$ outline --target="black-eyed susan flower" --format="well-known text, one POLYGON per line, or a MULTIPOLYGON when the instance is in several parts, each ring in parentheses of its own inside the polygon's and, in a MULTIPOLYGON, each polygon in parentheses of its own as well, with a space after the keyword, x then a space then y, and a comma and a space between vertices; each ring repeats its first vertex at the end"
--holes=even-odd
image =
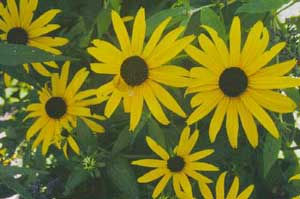
POLYGON ((156 186, 153 192, 153 198, 156 198, 163 190, 172 177, 173 187, 177 196, 183 199, 183 195, 189 196, 189 198, 192 198, 192 189, 188 176, 202 183, 211 183, 212 181, 208 178, 200 173, 198 171, 218 171, 218 168, 211 164, 203 162, 198 161, 212 154, 215 150, 209 149, 200 151, 193 153, 191 153, 198 139, 199 133, 196 129, 192 135, 190 135, 190 128, 186 127, 183 131, 180 138, 179 143, 175 149, 173 155, 169 155, 165 149, 164 149, 152 139, 149 137, 145 137, 148 145, 154 153, 155 153, 162 159, 144 159, 131 162, 133 165, 137 165, 145 167, 156 168, 137 179, 139 183, 148 183, 157 179, 162 178, 156 186))
POLYGON ((227 193, 227 196, 225 193, 225 179, 227 172, 223 172, 218 178, 217 183, 216 181, 215 196, 212 192, 208 185, 200 182, 199 185, 200 191, 204 199, 249 199, 254 189, 254 185, 250 185, 239 194, 239 178, 237 177, 235 177, 227 193))
POLYGON ((230 143, 233 148, 237 148, 238 144, 239 117, 246 135, 251 145, 255 148, 258 144, 258 133, 254 118, 271 134, 276 138, 279 138, 279 133, 273 121, 265 109, 276 112, 281 113, 293 112, 297 105, 291 99, 284 95, 273 90, 299 86, 300 84, 300 79, 284 75, 292 69, 296 62, 295 60, 291 60, 266 66, 285 46, 284 42, 278 43, 269 50, 266 50, 269 42, 269 36, 268 31, 260 20, 251 28, 242 50, 241 47, 241 30, 239 17, 234 17, 229 36, 229 50, 225 43, 211 27, 204 26, 211 38, 208 37, 203 33, 198 38, 201 50, 191 45, 186 48, 186 53, 203 67, 193 67, 190 74, 192 79, 186 93, 197 93, 191 100, 191 107, 197 107, 187 120, 187 124, 193 124, 215 109, 215 111, 210 123, 209 132, 210 140, 214 142, 226 115, 226 126, 228 138, 230 143))
MULTIPOLYGON (((300 174, 297 174, 293 176, 289 179, 289 182, 297 180, 298 181, 300 181, 300 174)), ((290 199, 300 199, 300 195, 296 196, 295 196, 290 199)))
POLYGON ((92 42, 94 46, 87 49, 89 54, 96 58, 100 63, 91 63, 91 69, 95 72, 101 74, 109 74, 114 75, 113 80, 98 88, 98 95, 108 95, 109 97, 105 109, 105 116, 110 117, 122 100, 125 112, 130 113, 130 131, 135 129, 141 117, 144 101, 152 114, 160 123, 167 125, 169 121, 162 108, 161 104, 167 108, 180 116, 185 117, 186 115, 176 101, 160 84, 176 87, 184 87, 187 85, 189 72, 184 68, 170 64, 170 60, 183 50, 194 38, 194 36, 189 36, 177 39, 184 32, 184 27, 179 27, 162 37, 163 32, 172 18, 169 18, 163 21, 154 31, 148 42, 144 45, 146 30, 145 11, 142 7, 136 15, 133 26, 132 36, 131 41, 124 24, 118 13, 112 10, 112 23, 120 45, 120 49, 108 42, 97 39, 92 42))
MULTIPOLYGON (((12 44, 21 44, 30 46, 38 48, 44 50, 53 54, 58 55, 62 52, 56 48, 64 45, 69 42, 66 38, 49 36, 45 35, 57 29, 61 26, 57 24, 49 24, 50 22, 61 10, 57 9, 52 9, 44 13, 38 18, 34 19, 34 13, 37 8, 38 4, 38 0, 20 0, 18 7, 15 0, 8 0, 5 7, 1 1, 0 4, 0 30, 3 34, 0 34, 0 39, 12 44)), ((40 74, 46 76, 50 76, 50 73, 43 64, 39 63, 31 63, 32 67, 40 74)), ((59 67, 53 62, 45 62, 46 65, 55 68, 59 67)), ((24 67, 27 72, 29 69, 29 65, 24 63, 24 67)), ((4 78, 9 79, 7 75, 4 78)))
POLYGON ((91 89, 90 90, 78 91, 90 73, 84 67, 76 73, 70 83, 67 86, 69 75, 70 62, 68 60, 62 67, 61 75, 57 74, 52 74, 51 79, 51 89, 46 86, 39 92, 39 103, 33 103, 27 107, 27 111, 30 112, 25 119, 32 118, 37 118, 28 130, 26 135, 27 141, 38 133, 32 147, 35 148, 42 142, 42 153, 46 154, 50 145, 53 144, 59 148, 62 146, 65 153, 66 153, 68 143, 75 153, 79 153, 79 148, 70 131, 77 126, 77 118, 80 118, 93 132, 98 133, 104 132, 104 128, 93 120, 100 120, 104 119, 103 116, 92 114, 90 109, 88 106, 100 103, 99 100, 95 95, 95 90, 91 89))

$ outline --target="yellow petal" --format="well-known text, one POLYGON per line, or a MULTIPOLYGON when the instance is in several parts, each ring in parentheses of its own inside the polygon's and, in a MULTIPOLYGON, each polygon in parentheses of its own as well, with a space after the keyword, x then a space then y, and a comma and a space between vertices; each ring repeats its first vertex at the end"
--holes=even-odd
POLYGON ((80 150, 78 145, 75 140, 74 140, 72 136, 68 136, 67 139, 68 142, 73 151, 78 155, 80 154, 80 150))
POLYGON ((183 173, 181 173, 180 176, 180 183, 182 187, 184 192, 189 195, 193 194, 192 193, 192 187, 190 182, 187 176, 183 173))
POLYGON ((226 199, 235 199, 237 197, 239 189, 239 178, 237 177, 235 177, 233 182, 231 186, 227 195, 226 199))
POLYGON ((37 119, 31 126, 27 131, 26 135, 26 139, 28 140, 32 137, 42 128, 47 124, 48 120, 48 118, 46 117, 41 117, 37 119))
POLYGON ((189 44, 194 40, 195 36, 191 35, 190 35, 176 41, 167 46, 165 46, 165 49, 160 52, 155 52, 155 54, 147 60, 147 63, 152 67, 158 67, 168 62, 172 59, 179 53, 189 44))
POLYGON ((157 179, 166 174, 166 170, 161 168, 158 168, 153 170, 149 172, 148 172, 142 176, 137 179, 139 180, 136 180, 140 183, 147 183, 157 179))
POLYGON ((240 99, 231 99, 228 106, 226 118, 226 126, 227 134, 230 144, 233 148, 237 148, 238 144, 238 133, 239 125, 237 108, 237 104, 239 100, 240 99))
POLYGON ((122 95, 118 92, 113 92, 108 101, 107 102, 106 107, 105 105, 104 115, 109 118, 113 113, 117 107, 119 105, 122 98, 122 95))
POLYGON ((247 75, 251 75, 253 74, 261 68, 270 62, 285 46, 286 45, 285 42, 281 42, 272 47, 269 51, 267 51, 262 55, 260 56, 254 61, 249 65, 245 66, 244 69, 246 71, 247 75))
POLYGON ((99 133, 104 133, 105 130, 104 127, 97 123, 91 120, 84 117, 81 117, 81 118, 85 123, 92 131, 92 132, 99 133))
POLYGON ((134 130, 138 124, 140 120, 142 114, 143 106, 143 99, 142 92, 140 87, 135 87, 133 91, 132 102, 133 105, 134 103, 134 106, 131 106, 130 117, 130 130, 133 131, 135 131, 134 130))
POLYGON ((68 39, 60 37, 52 37, 44 36, 42 37, 34 38, 34 41, 38 43, 43 44, 47 46, 54 47, 62 46, 68 43, 69 41, 68 39))
MULTIPOLYGON (((248 72, 248 70, 247 69, 249 65, 252 65, 252 63, 259 59, 263 56, 264 52, 268 46, 269 40, 269 34, 267 28, 263 28, 262 30, 262 34, 263 35, 259 35, 259 38, 255 40, 252 46, 251 51, 249 51, 245 60, 241 60, 242 63, 241 66, 246 68, 246 72, 248 72)), ((261 34, 261 32, 259 33, 260 34, 261 34)))
POLYGON ((218 66, 214 59, 213 59, 208 55, 206 54, 201 50, 191 45, 189 45, 184 49, 189 56, 198 63, 203 66, 215 73, 217 75, 221 73, 222 71, 218 66))
POLYGON ((186 115, 185 113, 180 106, 176 101, 163 87, 153 81, 149 84, 152 89, 152 90, 159 101, 168 109, 172 111, 178 115, 182 117, 186 117, 186 115))
POLYGON ((170 21, 171 19, 171 17, 169 17, 166 19, 158 25, 159 26, 155 29, 150 38, 144 49, 142 56, 143 57, 147 58, 153 51, 154 47, 155 48, 161 37, 163 32, 170 21))
POLYGON ((186 28, 182 27, 179 27, 175 29, 166 34, 161 40, 158 44, 153 50, 151 54, 147 57, 147 62, 149 65, 149 67, 153 67, 157 66, 157 67, 161 65, 151 65, 150 63, 155 61, 154 57, 156 57, 160 54, 167 50, 176 40, 184 30, 186 28))
POLYGON ((257 43, 260 39, 262 32, 263 28, 263 24, 262 21, 258 21, 250 30, 250 32, 249 32, 245 43, 241 54, 241 58, 242 66, 246 66, 249 65, 249 62, 254 60, 253 59, 257 56, 255 49, 258 47, 257 43))
POLYGON ((34 21, 33 21, 28 30, 29 31, 30 31, 43 26, 50 22, 57 14, 61 12, 61 10, 57 9, 52 9, 48 11, 47 11, 44 13, 38 18, 34 21))
POLYGON ((219 168, 211 164, 203 162, 191 162, 193 163, 189 163, 188 166, 192 168, 193 170, 202 171, 219 171, 219 168))
POLYGON ((147 81, 143 87, 143 95, 146 103, 148 107, 148 108, 153 115, 161 124, 168 125, 170 122, 163 111, 161 106, 153 93, 151 89, 147 83, 147 81))
POLYGON ((100 63, 91 63, 90 66, 91 66, 91 70, 96 73, 101 74, 118 74, 120 72, 120 68, 116 66, 110 65, 112 64, 100 63))
POLYGON ((243 128, 247 138, 252 146, 253 148, 257 147, 258 143, 258 133, 256 124, 253 117, 246 107, 244 105, 242 102, 239 102, 237 106, 238 111, 241 121, 243 128))
POLYGON ((48 77, 51 76, 50 72, 40 63, 33 63, 31 64, 36 71, 41 75, 48 77))
POLYGON ((289 180, 289 182, 295 180, 300 180, 300 174, 299 174, 292 176, 289 180))
POLYGON ((69 75, 70 61, 66 61, 63 65, 61 70, 60 83, 61 90, 65 91, 67 84, 69 75))
POLYGON ((204 34, 200 34, 199 38, 198 36, 198 41, 200 46, 205 53, 212 59, 214 60, 217 65, 216 66, 220 69, 222 69, 228 66, 224 64, 220 58, 221 56, 216 47, 214 43, 204 34))
POLYGON ((297 61, 296 59, 291 59, 293 60, 290 60, 280 63, 265 67, 258 71, 254 74, 254 77, 260 77, 277 76, 282 76, 289 72, 292 68, 296 65, 297 61))
POLYGON ((122 62, 124 58, 120 50, 118 49, 110 43, 102 40, 97 39, 92 41, 92 43, 97 47, 91 47, 87 48, 88 53, 98 60, 98 61, 110 64, 114 64, 115 66, 119 66, 122 62))
POLYGON ((246 199, 250 198, 251 195, 254 189, 254 185, 251 185, 247 187, 236 199, 246 199))
POLYGON ((167 162, 162 160, 154 159, 141 159, 143 160, 138 160, 134 161, 130 164, 135 165, 146 167, 165 167, 167 166, 167 162))
POLYGON ((212 193, 208 185, 204 183, 198 183, 199 188, 201 193, 204 198, 205 199, 212 199, 214 198, 212 193))
POLYGON ((254 116, 270 133, 272 135, 276 138, 279 138, 279 133, 274 123, 270 117, 266 112, 266 111, 259 106, 252 98, 251 96, 246 93, 245 92, 242 96, 241 94, 241 99, 244 104, 247 108, 249 112, 251 112, 254 116))
POLYGON ((17 27, 21 26, 20 25, 20 20, 17 6, 15 0, 7 0, 7 8, 8 8, 14 22, 14 25, 17 27))
POLYGON ((152 139, 151 138, 147 136, 146 139, 148 145, 154 153, 155 153, 164 160, 168 160, 169 158, 169 154, 158 144, 152 139))
MULTIPOLYGON (((35 29, 30 31, 29 33, 28 31, 29 37, 30 38, 34 38, 39 37, 46 34, 51 32, 60 28, 60 25, 56 24, 48 24, 48 25, 38 28, 35 29)), ((64 45, 63 43, 62 45, 58 45, 60 46, 64 45)), ((49 42, 46 43, 50 44, 49 42)))
POLYGON ((131 44, 132 48, 132 52, 139 55, 142 51, 145 37, 146 29, 145 13, 145 9, 144 8, 140 8, 135 18, 133 26, 132 39, 131 44))
POLYGON ((187 121, 187 124, 192 124, 196 122, 204 117, 215 108, 215 107, 224 96, 224 94, 219 90, 215 90, 217 91, 212 91, 202 94, 206 94, 208 96, 212 96, 212 98, 207 98, 208 100, 206 101, 193 112, 189 117, 187 121))
POLYGON ((275 112, 284 113, 293 112, 297 106, 295 102, 288 97, 282 94, 269 90, 263 90, 259 89, 253 90, 255 89, 249 89, 248 91, 249 93, 258 104, 265 108, 275 112))
POLYGON ((221 199, 225 199, 225 192, 224 188, 225 184, 225 179, 227 172, 223 172, 218 178, 216 185, 216 198, 221 199))
POLYGON ((228 66, 229 64, 229 52, 227 47, 225 43, 222 38, 219 37, 217 32, 212 28, 205 25, 200 26, 203 27, 209 34, 214 42, 217 49, 219 53, 221 59, 224 66, 228 66))
POLYGON ((230 30, 229 36, 230 44, 230 61, 231 65, 229 66, 239 66, 240 64, 240 60, 241 42, 241 32, 240 21, 239 17, 234 17, 230 30))
POLYGON ((185 142, 182 148, 182 151, 178 151, 177 154, 181 156, 184 156, 190 154, 190 153, 194 147, 198 139, 199 135, 199 131, 196 129, 194 132, 187 141, 188 142, 185 142))
POLYGON ((210 140, 212 143, 215 142, 216 137, 219 132, 220 129, 222 125, 224 118, 226 112, 230 101, 228 97, 224 97, 219 103, 217 107, 210 123, 209 130, 209 136, 210 140))
POLYGON ((274 77, 270 76, 272 77, 251 77, 249 80, 249 87, 257 89, 278 89, 294 87, 300 86, 300 78, 288 77, 274 77))
POLYGON ((152 197, 155 198, 161 193, 167 184, 171 177, 171 174, 166 174, 159 182, 156 186, 153 192, 152 197))
POLYGON ((129 38, 128 33, 124 24, 124 23, 118 13, 112 10, 111 17, 112 15, 112 23, 120 45, 122 50, 123 51, 129 54, 131 51, 130 41, 129 38))
POLYGON ((207 157, 213 153, 214 153, 214 150, 212 149, 207 149, 205 150, 199 151, 192 154, 185 158, 188 159, 186 160, 193 162, 191 161, 196 161, 204 158, 207 157))

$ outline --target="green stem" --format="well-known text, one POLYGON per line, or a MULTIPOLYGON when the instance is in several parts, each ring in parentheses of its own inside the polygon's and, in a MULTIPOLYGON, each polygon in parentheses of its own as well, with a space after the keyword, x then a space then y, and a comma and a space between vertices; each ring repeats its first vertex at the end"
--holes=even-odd
POLYGON ((283 11, 289 8, 298 2, 300 1, 297 0, 293 0, 293 2, 289 4, 285 7, 279 10, 275 13, 275 17, 276 16, 283 11))
POLYGON ((217 4, 215 3, 213 4, 211 4, 203 6, 198 8, 192 9, 189 11, 190 16, 191 16, 196 13, 202 10, 203 9, 217 6, 217 4))

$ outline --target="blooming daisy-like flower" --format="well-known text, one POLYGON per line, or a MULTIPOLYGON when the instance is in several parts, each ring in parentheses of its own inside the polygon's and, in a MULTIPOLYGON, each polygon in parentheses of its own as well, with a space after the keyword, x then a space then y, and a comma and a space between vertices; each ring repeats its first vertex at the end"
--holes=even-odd
POLYGON ((98 98, 94 96, 95 90, 92 89, 83 91, 78 91, 90 73, 84 68, 78 71, 74 76, 71 82, 67 85, 69 74, 70 63, 68 60, 62 67, 61 75, 57 74, 52 74, 51 79, 51 89, 46 86, 39 92, 39 98, 40 102, 32 104, 27 107, 27 111, 30 112, 25 119, 32 118, 36 118, 36 120, 28 130, 25 138, 28 140, 38 133, 38 134, 33 144, 33 148, 36 148, 42 141, 42 153, 46 154, 50 145, 54 144, 60 149, 62 145, 65 153, 67 149, 67 144, 69 144, 74 151, 74 152, 79 153, 79 148, 76 142, 71 135, 71 130, 77 126, 77 119, 78 117, 83 120, 86 124, 93 132, 100 133, 104 133, 104 128, 93 120, 92 119, 100 120, 105 119, 101 116, 93 114, 88 106, 100 103, 98 98))
POLYGON ((130 40, 127 30, 122 20, 117 12, 112 11, 112 23, 120 45, 120 49, 105 41, 96 39, 92 42, 95 46, 87 49, 88 53, 97 59, 100 63, 91 63, 91 69, 95 72, 101 74, 109 74, 114 75, 113 80, 98 88, 98 95, 108 95, 109 97, 105 109, 105 116, 110 117, 123 99, 124 111, 130 113, 130 131, 135 129, 141 117, 144 101, 152 114, 160 123, 167 125, 169 122, 160 104, 182 117, 186 117, 186 115, 176 101, 160 84, 161 83, 169 86, 178 87, 183 87, 187 86, 189 72, 185 69, 181 67, 169 64, 169 61, 184 49, 194 38, 194 36, 189 36, 177 39, 184 32, 184 27, 179 27, 162 37, 163 32, 172 18, 169 18, 163 21, 154 31, 148 42, 144 45, 146 30, 145 11, 142 7, 136 15, 133 26, 132 39, 130 40))
POLYGON ((267 30, 261 21, 257 22, 251 29, 242 49, 241 48, 241 30, 239 17, 235 17, 230 30, 229 39, 229 50, 224 42, 212 28, 204 26, 211 38, 207 37, 205 34, 201 34, 198 38, 201 49, 195 47, 190 45, 185 49, 188 55, 204 67, 193 67, 190 74, 192 79, 186 93, 197 93, 191 100, 191 107, 197 107, 189 117, 187 121, 189 125, 196 122, 215 109, 215 111, 210 123, 209 132, 210 141, 214 142, 226 115, 226 126, 228 138, 230 143, 233 148, 237 148, 238 144, 239 117, 250 144, 255 148, 258 144, 258 133, 254 118, 272 135, 276 138, 280 137, 277 128, 265 109, 276 112, 281 113, 293 112, 297 105, 289 98, 282 94, 272 90, 300 86, 300 79, 284 75, 294 67, 296 60, 290 60, 283 62, 266 66, 285 46, 284 42, 278 43, 269 50, 266 51, 269 41, 269 35, 267 30))
POLYGON ((216 185, 215 196, 215 198, 211 190, 208 185, 203 183, 199 183, 200 192, 204 198, 205 199, 249 199, 254 189, 254 185, 250 185, 243 191, 239 194, 238 195, 239 189, 239 178, 237 177, 235 177, 232 184, 231 185, 229 191, 228 189, 227 197, 225 194, 225 179, 227 172, 223 172, 218 178, 216 185))
MULTIPOLYGON (((296 180, 298 180, 299 182, 300 178, 300 174, 297 174, 293 176, 289 179, 289 182, 296 180)), ((300 199, 300 195, 296 196, 295 196, 290 199, 300 199)))
MULTIPOLYGON (((0 34, 0 39, 12 44, 21 44, 30 46, 38 48, 57 55, 61 54, 61 51, 55 48, 64 45, 69 41, 65 38, 59 37, 45 36, 46 34, 58 29, 61 26, 57 24, 48 24, 60 11, 59 9, 52 9, 46 12, 36 19, 33 19, 34 15, 34 11, 36 10, 38 4, 38 0, 20 0, 18 7, 15 0, 8 0, 5 7, 1 1, 0 4, 0 31, 2 31, 2 34, 0 34)), ((32 67, 40 74, 46 76, 50 76, 50 72, 46 69, 44 65, 40 63, 31 63, 32 67)), ((53 62, 45 62, 45 64, 51 67, 55 68, 59 67, 53 62)), ((29 64, 23 64, 25 70, 29 70, 29 64)), ((5 78, 8 78, 7 74, 5 78)))
POLYGON ((190 154, 195 145, 198 139, 199 133, 196 129, 192 135, 190 135, 190 128, 186 127, 183 131, 180 138, 178 146, 174 150, 174 154, 170 155, 159 145, 153 140, 149 137, 145 137, 148 145, 154 153, 156 153, 163 160, 155 159, 144 159, 131 162, 133 165, 137 165, 145 167, 156 168, 137 179, 139 183, 147 183, 155 180, 162 177, 153 192, 153 198, 156 198, 163 190, 171 178, 173 179, 173 187, 177 196, 183 199, 183 195, 187 195, 192 199, 192 188, 188 176, 202 183, 209 183, 213 182, 210 179, 199 173, 199 171, 218 171, 218 168, 211 164, 203 162, 198 161, 212 154, 215 150, 209 149, 200 151, 190 154))

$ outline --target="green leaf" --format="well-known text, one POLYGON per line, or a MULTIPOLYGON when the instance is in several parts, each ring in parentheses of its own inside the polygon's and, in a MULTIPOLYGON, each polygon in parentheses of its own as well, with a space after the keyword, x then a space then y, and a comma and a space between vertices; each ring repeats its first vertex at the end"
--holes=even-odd
POLYGON ((117 153, 121 151, 131 144, 134 140, 134 136, 135 137, 132 132, 129 132, 128 128, 130 128, 126 125, 123 129, 119 135, 117 139, 114 143, 112 150, 112 153, 117 153))
POLYGON ((97 139, 96 139, 94 134, 91 132, 90 128, 86 125, 84 121, 80 119, 78 119, 77 127, 73 130, 74 134, 78 135, 75 137, 78 138, 78 141, 80 145, 80 148, 86 151, 89 149, 91 149, 97 145, 97 139))
POLYGON ((35 48, 23 45, 13 44, 8 44, 0 43, 0 65, 6 65, 11 66, 20 65, 26 63, 40 62, 55 61, 64 61, 68 59, 69 58, 59 55, 54 55, 46 52, 37 48, 35 48))
POLYGON ((277 139, 268 134, 267 133, 266 138, 263 147, 263 165, 264 163, 263 173, 265 178, 268 174, 270 170, 276 161, 278 157, 278 154, 280 150, 281 146, 281 139, 277 139))
POLYGON ((211 27, 216 30, 221 38, 223 38, 223 40, 227 40, 226 28, 225 27, 224 23, 222 22, 220 17, 210 8, 205 8, 201 10, 200 19, 202 25, 206 25, 211 27))
POLYGON ((158 25, 164 20, 169 17, 171 17, 173 18, 172 23, 174 24, 175 21, 174 18, 180 18, 180 22, 182 20, 186 20, 187 12, 186 8, 184 7, 178 7, 176 8, 172 8, 163 10, 157 13, 156 13, 147 19, 147 30, 146 35, 149 36, 158 25))
POLYGON ((97 17, 96 30, 97 28, 97 37, 100 38, 101 38, 104 33, 107 32, 110 26, 111 22, 111 10, 109 9, 102 9, 97 17))
POLYGON ((109 177, 112 182, 122 193, 123 194, 127 196, 126 198, 137 199, 139 198, 139 192, 138 187, 134 173, 127 160, 121 157, 115 157, 115 158, 108 162, 107 165, 107 173, 109 177))
POLYGON ((7 66, 0 65, 0 70, 3 71, 8 74, 12 77, 19 80, 20 81, 25 82, 29 84, 34 86, 39 87, 37 80, 27 73, 21 65, 17 66, 13 66, 5 65, 7 66))
POLYGON ((21 195, 24 199, 34 199, 31 195, 26 189, 23 185, 20 184, 17 180, 12 177, 3 177, 1 174, 0 176, 0 183, 3 184, 4 184, 10 189, 21 195))
POLYGON ((65 190, 63 194, 66 196, 72 193, 73 190, 79 185, 83 182, 87 180, 89 176, 89 173, 81 168, 75 168, 69 176, 65 186, 65 190))
POLYGON ((152 138, 163 147, 165 148, 166 146, 166 141, 165 136, 163 131, 160 127, 156 120, 155 120, 151 117, 148 122, 147 124, 148 130, 148 132, 151 138, 152 138))
POLYGON ((240 7, 237 9, 236 13, 262 13, 271 11, 279 9, 281 6, 289 2, 291 0, 250 0, 250 1, 244 4, 240 7))
POLYGON ((294 88, 287 88, 289 89, 285 89, 284 91, 288 97, 290 97, 297 105, 297 107, 300 100, 300 94, 298 89, 294 88))

